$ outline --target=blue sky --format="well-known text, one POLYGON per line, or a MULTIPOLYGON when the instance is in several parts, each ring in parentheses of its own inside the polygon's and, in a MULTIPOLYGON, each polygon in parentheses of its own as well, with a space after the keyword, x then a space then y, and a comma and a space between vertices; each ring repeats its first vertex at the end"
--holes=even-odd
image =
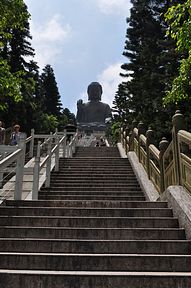
POLYGON ((130 4, 130 0, 31 0, 25 0, 28 10, 31 15, 30 26, 33 39, 32 44, 36 54, 35 59, 38 63, 41 69, 48 63, 53 67, 63 106, 69 108, 71 112, 76 113, 76 103, 78 99, 83 99, 86 103, 87 99, 87 86, 94 81, 99 81, 103 88, 102 101, 111 105, 118 85, 122 80, 119 75, 120 69, 120 65, 126 61, 122 53, 124 49, 126 29, 127 28, 126 19, 129 15, 130 4))

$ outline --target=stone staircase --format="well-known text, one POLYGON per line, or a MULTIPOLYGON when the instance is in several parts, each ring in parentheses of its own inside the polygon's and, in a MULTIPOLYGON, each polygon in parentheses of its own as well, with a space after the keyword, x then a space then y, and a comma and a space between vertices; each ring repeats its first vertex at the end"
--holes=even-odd
POLYGON ((150 202, 146 201, 128 160, 120 158, 116 148, 108 147, 79 147, 74 158, 60 160, 60 172, 52 172, 50 189, 43 187, 39 192, 39 201, 5 201, 4 205, 0 206, 0 287, 13 288, 86 288, 90 287, 99 288, 121 287, 134 288, 191 288, 191 242, 186 240, 184 230, 178 226, 178 220, 173 217, 172 210, 168 208, 166 202, 150 202))

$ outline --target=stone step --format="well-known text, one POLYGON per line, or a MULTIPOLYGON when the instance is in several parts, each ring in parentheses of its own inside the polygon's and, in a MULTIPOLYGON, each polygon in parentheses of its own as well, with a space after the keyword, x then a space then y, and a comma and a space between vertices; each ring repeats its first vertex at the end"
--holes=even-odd
MULTIPOLYGON (((169 254, 176 255, 188 255, 191 257, 190 253, 191 251, 191 242, 187 240, 114 240, 76 239, 35 239, 29 238, 25 239, 19 238, 12 239, 3 237, 4 238, 0 238, 0 264, 1 264, 1 258, 4 252, 11 252, 48 253, 76 253, 74 254, 84 253, 88 254, 89 253, 100 253, 104 256, 109 253, 110 254, 153 254, 158 255, 162 254, 169 255, 169 254)), ((136 268, 132 266, 132 270, 136 268)))
POLYGON ((64 161, 59 161, 59 165, 60 167, 77 166, 75 167, 81 166, 88 167, 86 166, 91 166, 91 169, 97 168, 99 167, 103 169, 104 167, 109 168, 109 167, 114 170, 116 170, 121 167, 125 169, 127 169, 131 170, 132 168, 131 164, 128 162, 121 161, 121 160, 116 158, 110 159, 106 158, 108 159, 100 158, 102 159, 88 158, 90 159, 86 158, 64 158, 64 161))
POLYGON ((144 201, 146 197, 142 196, 115 196, 97 195, 77 195, 73 194, 71 195, 67 195, 63 193, 62 195, 57 195, 55 192, 55 195, 48 194, 48 192, 43 194, 42 192, 42 195, 39 191, 39 199, 42 200, 64 200, 82 200, 86 201, 93 200, 102 200, 102 201, 106 200, 110 200, 114 201, 116 200, 121 201, 119 200, 130 201, 144 201))
POLYGON ((89 227, 97 228, 95 227, 103 228, 107 227, 108 228, 123 228, 121 227, 128 228, 178 228, 178 222, 177 218, 167 217, 107 217, 87 217, 51 216, 4 216, 0 215, 0 226, 30 226, 34 227, 38 226, 51 227, 89 227))
POLYGON ((189 288, 191 287, 191 272, 149 272, 145 271, 139 272, 134 271, 130 272, 101 271, 81 271, 68 271, 38 270, 16 270, 15 268, 12 270, 1 269, 0 272, 1 288, 20 288, 24 287, 31 288, 82 288, 90 287, 95 288, 117 287, 138 288, 189 288))
POLYGON ((54 190, 52 187, 52 190, 42 189, 44 190, 39 191, 39 196, 46 194, 51 195, 72 195, 79 195, 81 196, 92 195, 92 196, 96 194, 96 196, 102 195, 105 196, 143 196, 143 193, 140 191, 114 191, 116 192, 110 191, 102 191, 98 190, 88 191, 83 191, 83 189, 78 189, 77 191, 73 189, 68 189, 58 190, 55 188, 54 190))
POLYGON ((94 150, 90 151, 89 151, 88 155, 85 150, 85 153, 84 151, 80 151, 79 153, 79 151, 75 154, 74 154, 73 158, 81 158, 79 157, 87 158, 91 157, 92 158, 103 158, 101 157, 108 158, 116 158, 120 159, 120 156, 118 152, 106 151, 108 152, 98 150, 96 151, 92 151, 94 150))
POLYGON ((7 206, 22 207, 74 207, 88 207, 109 208, 115 208, 113 207, 120 208, 166 208, 168 207, 167 202, 159 201, 155 202, 147 201, 109 201, 95 200, 89 201, 83 200, 79 201, 75 200, 66 201, 68 200, 63 201, 55 200, 56 201, 46 200, 33 200, 29 201, 21 200, 7 200, 2 204, 7 206))
MULTIPOLYGON (((39 191, 39 196, 44 195, 65 195, 72 196, 70 195, 79 196, 89 196, 93 197, 94 196, 96 197, 95 200, 99 197, 102 196, 104 197, 117 196, 115 197, 119 196, 119 201, 122 200, 121 197, 144 197, 144 195, 142 191, 136 191, 131 190, 117 189, 113 191, 112 190, 108 191, 108 189, 98 189, 88 188, 83 189, 83 187, 76 187, 78 188, 72 187, 66 187, 61 189, 53 188, 51 190, 47 189, 43 189, 39 191)), ((135 199, 126 199, 129 200, 137 200, 135 199)))
POLYGON ((83 164, 81 165, 88 163, 86 164, 91 164, 92 167, 97 165, 98 164, 106 166, 110 164, 114 164, 118 166, 122 166, 120 165, 131 167, 131 166, 130 162, 125 159, 113 157, 108 158, 100 157, 102 158, 88 157, 79 157, 77 158, 64 158, 64 160, 63 161, 59 161, 59 163, 65 165, 66 163, 69 164, 75 163, 83 164))
POLYGON ((84 186, 93 185, 96 187, 101 185, 108 186, 106 185, 110 186, 115 187, 115 186, 126 187, 140 187, 139 182, 135 179, 134 179, 127 181, 121 181, 117 179, 95 179, 87 178, 84 182, 84 180, 80 178, 74 179, 67 179, 67 178, 65 179, 60 181, 55 179, 55 182, 52 178, 51 181, 51 187, 55 185, 59 186, 59 182, 62 185, 71 185, 71 184, 75 185, 79 184, 84 186))
POLYGON ((90 155, 101 157, 103 155, 105 157, 107 157, 108 154, 114 157, 116 157, 120 158, 120 156, 119 151, 115 150, 112 150, 114 151, 108 149, 106 150, 100 149, 102 147, 99 147, 99 149, 93 149, 87 151, 83 150, 80 150, 76 149, 76 154, 75 152, 74 157, 79 157, 79 155, 83 154, 87 156, 85 157, 90 157, 90 155))
POLYGON ((85 181, 81 179, 72 180, 68 180, 66 179, 63 181, 56 181, 55 179, 55 185, 53 181, 51 183, 51 187, 55 186, 59 186, 59 182, 61 182, 61 185, 72 185, 70 184, 76 185, 80 184, 78 185, 88 186, 88 185, 92 186, 92 185, 96 187, 99 186, 111 186, 116 187, 114 186, 125 187, 140 187, 138 181, 135 179, 134 179, 131 181, 122 181, 124 182, 116 181, 110 181, 110 179, 106 180, 107 179, 96 180, 96 178, 93 182, 93 179, 88 179, 85 181))
POLYGON ((129 271, 142 271, 144 266, 144 271, 151 272, 190 272, 191 260, 191 255, 163 255, 125 254, 75 254, 65 254, 29 253, 12 253, 0 252, 0 265, 1 269, 15 269, 15 267, 18 269, 41 270, 64 271, 62 270, 73 271, 122 271, 120 272, 129 271))
POLYGON ((28 238, 61 239, 83 239, 106 240, 153 240, 185 240, 185 232, 183 228, 121 228, 74 228, 70 227, 66 228, 60 227, 40 227, 13 226, 9 227, 0 227, 0 238, 28 238))
MULTIPOLYGON (((117 155, 119 159, 120 156, 119 151, 117 150, 111 150, 107 149, 107 150, 101 148, 103 147, 97 147, 100 149, 96 149, 96 147, 91 147, 94 149, 88 150, 78 150, 78 146, 76 149, 76 153, 75 153, 74 157, 78 157, 79 154, 84 154, 88 157, 90 154, 97 155, 99 156, 100 154, 107 155, 107 154, 116 155, 117 155)), ((108 148, 110 148, 109 146, 108 148)))
POLYGON ((51 174, 51 179, 59 180, 72 179, 83 179, 85 180, 90 178, 93 179, 111 179, 111 180, 115 178, 116 180, 120 179, 120 181, 123 180, 123 181, 128 179, 130 182, 131 178, 133 180, 137 180, 135 176, 132 174, 125 174, 127 173, 121 174, 116 174, 106 173, 108 174, 98 172, 97 174, 93 172, 83 172, 85 173, 79 172, 74 172, 71 170, 67 171, 63 171, 63 173, 61 174, 51 174))
POLYGON ((85 185, 78 185, 78 183, 74 183, 74 185, 70 185, 70 183, 66 183, 62 185, 51 185, 51 187, 43 187, 42 186, 41 191, 45 190, 48 191, 88 191, 110 191, 116 191, 131 192, 135 191, 136 192, 142 192, 141 188, 136 184, 134 185, 120 185, 114 187, 113 185, 109 186, 110 185, 96 185, 96 188, 95 185, 91 186, 90 185, 86 185, 86 183, 83 184, 85 185))
POLYGON ((136 179, 136 177, 133 171, 129 169, 119 169, 115 170, 107 169, 101 169, 98 167, 94 169, 90 169, 89 167, 75 167, 70 166, 66 167, 61 167, 59 171, 60 172, 53 172, 51 173, 52 177, 62 177, 69 174, 69 176, 74 174, 75 176, 76 174, 83 177, 87 176, 102 177, 107 177, 107 176, 111 177, 111 172, 114 177, 126 177, 124 176, 131 178, 131 177, 136 179))
POLYGON ((109 165, 107 166, 103 166, 101 165, 92 167, 92 165, 84 165, 86 164, 80 165, 75 164, 73 165, 69 164, 64 166, 58 166, 60 167, 59 170, 60 173, 64 173, 64 171, 73 171, 71 172, 75 171, 79 173, 80 175, 81 171, 86 172, 99 172, 100 174, 109 173, 127 173, 125 174, 131 173, 132 175, 133 171, 132 168, 129 168, 125 166, 123 167, 121 166, 113 168, 113 167, 109 165))
POLYGON ((83 166, 87 167, 87 165, 91 166, 93 170, 94 167, 106 167, 113 166, 113 168, 114 170, 119 167, 123 167, 125 168, 132 169, 132 167, 130 163, 125 161, 125 162, 120 160, 122 159, 112 158, 108 159, 100 158, 102 159, 88 158, 75 158, 67 160, 69 158, 65 158, 65 159, 63 162, 59 161, 60 166, 63 167, 71 165, 79 167, 77 166, 83 166))
POLYGON ((127 171, 132 172, 133 170, 131 166, 127 165, 123 165, 115 163, 108 163, 107 165, 103 163, 94 163, 92 166, 92 163, 84 163, 83 161, 79 163, 71 162, 66 163, 68 162, 62 164, 61 162, 59 165, 60 169, 68 169, 68 168, 80 171, 80 169, 87 170, 89 169, 91 171, 97 170, 97 171, 101 170, 102 171, 114 171, 112 172, 121 171, 127 171))
POLYGON ((102 159, 100 158, 109 159, 111 158, 116 159, 122 159, 117 155, 119 154, 108 153, 104 154, 106 153, 90 153, 87 157, 86 153, 80 153, 73 156, 74 159, 78 159, 82 158, 87 159, 91 158, 92 159, 98 159, 96 158, 102 159))
POLYGON ((125 163, 130 164, 129 160, 128 158, 124 158, 112 156, 108 158, 109 157, 104 157, 103 155, 99 157, 99 156, 95 158, 94 156, 90 156, 86 154, 83 154, 87 156, 85 157, 79 157, 81 156, 76 157, 78 156, 71 158, 61 158, 59 159, 60 163, 65 162, 75 162, 79 161, 80 162, 84 160, 81 158, 85 158, 84 159, 85 162, 92 161, 94 162, 92 163, 99 162, 113 162, 115 161, 121 163, 125 163))
POLYGON ((51 183, 57 182, 74 181, 74 182, 81 181, 87 181, 87 182, 92 181, 96 181, 103 182, 101 181, 108 182, 122 181, 124 182, 138 183, 136 177, 132 177, 131 175, 109 175, 111 174, 103 175, 94 175, 93 173, 88 175, 74 175, 71 173, 66 173, 68 174, 64 174, 61 176, 52 176, 51 174, 51 183))
POLYGON ((72 167, 76 166, 77 168, 81 166, 82 167, 86 167, 90 166, 92 169, 97 168, 108 168, 109 170, 109 167, 114 170, 118 170, 118 168, 122 168, 131 170, 132 168, 130 164, 113 159, 113 161, 110 160, 110 161, 104 159, 102 160, 98 160, 96 161, 92 158, 85 160, 85 158, 80 158, 77 160, 69 161, 59 162, 59 166, 62 167, 66 167, 70 166, 72 167))
POLYGON ((67 207, 63 208, 63 207, 25 207, 12 207, 0 206, 0 215, 15 216, 44 216, 52 215, 53 216, 73 216, 78 217, 76 216, 85 217, 154 217, 172 217, 172 210, 168 208, 92 208, 94 207, 89 208, 67 207))
POLYGON ((67 158, 62 158, 58 161, 61 163, 69 163, 86 162, 84 163, 92 162, 92 166, 93 165, 96 163, 114 163, 126 164, 130 166, 130 163, 128 159, 126 158, 112 157, 112 156, 108 158, 109 157, 103 157, 105 156, 99 157, 90 156, 86 157, 80 156, 79 157, 67 158))
POLYGON ((119 158, 120 160, 120 156, 118 151, 113 151, 108 150, 106 151, 98 149, 100 150, 95 150, 91 149, 93 150, 89 150, 87 154, 87 151, 76 151, 76 152, 73 157, 74 158, 85 157, 89 157, 87 158, 91 157, 91 158, 93 157, 100 158, 102 157, 107 158, 108 156, 113 158, 116 157, 114 158, 119 158))
POLYGON ((74 177, 67 177, 60 179, 55 179, 51 177, 50 186, 55 185, 53 184, 60 186, 58 185, 69 184, 75 184, 79 183, 80 185, 83 184, 87 186, 89 184, 93 184, 96 186, 97 184, 101 185, 102 184, 106 185, 106 184, 115 186, 115 184, 122 186, 126 186, 125 185, 129 186, 134 185, 139 186, 137 179, 124 179, 116 177, 111 178, 107 177, 103 178, 85 177, 84 178, 76 176, 74 177))
POLYGON ((116 170, 108 169, 101 169, 97 168, 95 169, 91 169, 88 167, 78 167, 80 168, 73 167, 69 166, 71 167, 61 168, 60 168, 59 172, 54 172, 54 170, 51 174, 52 177, 64 177, 68 175, 75 176, 75 175, 85 177, 86 175, 88 176, 92 176, 99 177, 97 176, 104 177, 114 175, 114 177, 121 176, 125 176, 134 179, 134 178, 136 179, 134 172, 130 170, 120 169, 116 170))

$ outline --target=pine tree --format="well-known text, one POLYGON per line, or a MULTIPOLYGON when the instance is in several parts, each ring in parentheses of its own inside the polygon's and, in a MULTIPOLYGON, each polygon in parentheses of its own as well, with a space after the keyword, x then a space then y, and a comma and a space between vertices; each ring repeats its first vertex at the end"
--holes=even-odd
POLYGON ((67 118, 67 124, 71 124, 76 125, 76 118, 74 114, 70 112, 71 111, 67 108, 64 108, 63 111, 63 116, 64 114, 67 118))
POLYGON ((53 115, 59 118, 60 116, 62 103, 61 105, 61 97, 59 93, 55 77, 53 69, 50 65, 46 65, 44 69, 43 68, 43 72, 41 75, 42 94, 41 97, 43 97, 44 113, 46 113, 49 115, 53 115))
MULTIPOLYGON (((35 85, 33 76, 35 75, 36 66, 33 61, 27 59, 34 56, 34 50, 31 46, 31 39, 29 23, 28 19, 25 19, 23 27, 15 27, 13 28, 7 27, 7 31, 11 34, 11 37, 7 39, 2 52, 2 55, 7 62, 10 67, 11 73, 19 73, 21 81, 20 86, 20 91, 22 99, 17 104, 11 97, 7 97, 6 101, 7 109, 8 110, 4 112, 7 114, 6 119, 6 125, 11 125, 16 122, 20 123, 23 130, 27 132, 32 128, 30 124, 32 124, 31 120, 33 115, 34 105, 34 91, 35 85)), ((28 13, 26 4, 24 4, 20 13, 28 13)))
POLYGON ((127 114, 126 118, 132 118, 136 117, 138 121, 141 120, 148 126, 152 125, 153 129, 157 127, 158 133, 158 138, 160 138, 163 132, 169 130, 169 116, 174 113, 172 107, 164 107, 163 100, 167 88, 177 70, 177 66, 178 62, 174 43, 172 43, 166 35, 166 27, 164 22, 163 15, 172 1, 163 1, 162 3, 158 0, 153 1, 149 0, 132 0, 132 6, 130 18, 126 20, 128 25, 125 46, 123 54, 128 60, 122 66, 123 72, 121 74, 126 80, 125 96, 121 94, 121 89, 120 85, 116 95, 115 101, 119 103, 120 102, 121 107, 126 107, 127 114), (161 128, 159 132, 159 127, 161 128))
POLYGON ((10 50, 10 43, 12 40, 13 34, 13 30, 24 30, 25 24, 28 20, 29 14, 25 7, 23 0, 1 0, 0 3, 0 92, 1 96, 0 103, 0 110, 5 109, 8 107, 7 98, 12 98, 13 102, 15 103, 21 99, 21 95, 22 73, 19 71, 13 73, 11 68, 9 64, 10 56, 9 54, 10 50))

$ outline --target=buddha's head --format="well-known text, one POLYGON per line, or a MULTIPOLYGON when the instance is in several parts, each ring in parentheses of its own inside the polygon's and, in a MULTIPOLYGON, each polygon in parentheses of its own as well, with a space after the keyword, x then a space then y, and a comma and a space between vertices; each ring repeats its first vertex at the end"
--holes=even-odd
POLYGON ((102 86, 97 82, 93 82, 88 86, 87 90, 88 96, 88 100, 90 101, 94 100, 92 101, 98 100, 96 101, 101 101, 102 90, 102 86))

